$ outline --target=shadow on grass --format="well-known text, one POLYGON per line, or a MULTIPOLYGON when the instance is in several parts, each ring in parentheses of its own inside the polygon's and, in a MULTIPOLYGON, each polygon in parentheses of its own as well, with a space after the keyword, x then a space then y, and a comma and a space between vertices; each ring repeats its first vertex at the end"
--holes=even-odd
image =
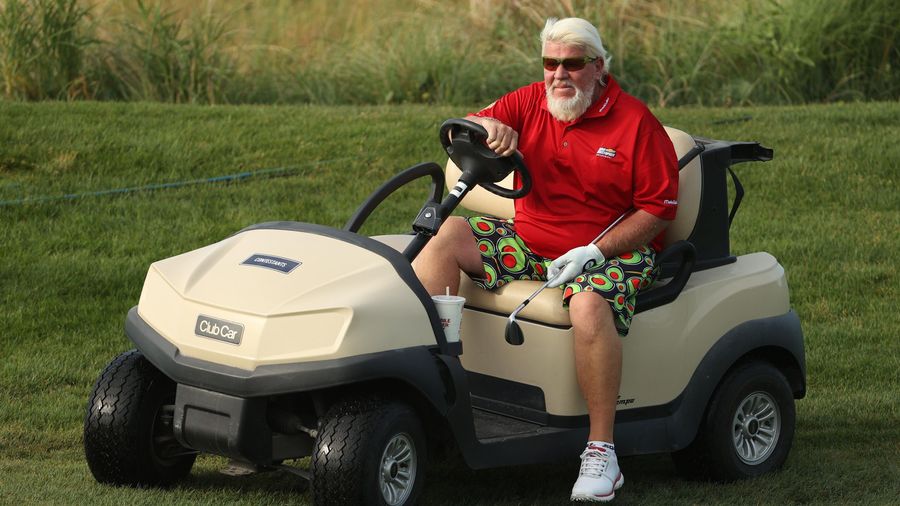
POLYGON ((178 485, 178 489, 194 491, 222 491, 235 492, 251 497, 265 497, 266 501, 278 502, 287 501, 293 503, 301 497, 308 501, 307 493, 309 488, 307 480, 286 471, 278 470, 265 471, 245 476, 232 476, 221 474, 219 469, 224 467, 225 460, 213 456, 213 463, 208 462, 199 469, 195 468, 187 479, 178 485), (221 465, 215 465, 221 461, 221 465))
MULTIPOLYGON (((554 464, 532 465, 474 471, 468 468, 460 456, 452 456, 438 461, 432 460, 427 471, 426 485, 418 504, 425 505, 538 505, 569 504, 569 492, 578 472, 579 464, 577 458, 554 464)), ((310 504, 309 483, 300 477, 284 471, 271 471, 240 477, 227 476, 217 472, 224 460, 214 457, 202 459, 187 479, 176 488, 182 493, 226 492, 240 494, 242 502, 260 500, 266 503, 310 504)), ((621 464, 627 477, 627 486, 617 493, 616 500, 618 504, 635 504, 647 502, 649 492, 652 496, 664 496, 666 490, 684 482, 678 478, 667 455, 621 458, 621 464)))
MULTIPOLYGON (((575 458, 560 463, 522 466, 474 471, 468 468, 460 458, 432 464, 428 471, 427 486, 419 503, 427 505, 534 505, 571 504, 568 497, 579 470, 579 460, 575 458)), ((616 494, 617 504, 643 503, 647 497, 639 493, 629 501, 630 491, 666 488, 676 483, 684 483, 678 478, 667 454, 647 456, 621 458, 620 463, 626 476, 627 486, 616 494)))

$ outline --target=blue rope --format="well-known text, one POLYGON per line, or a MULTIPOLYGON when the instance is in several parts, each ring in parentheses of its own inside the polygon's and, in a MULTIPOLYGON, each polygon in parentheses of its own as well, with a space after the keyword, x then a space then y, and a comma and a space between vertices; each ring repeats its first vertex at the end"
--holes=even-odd
POLYGON ((23 198, 12 200, 0 201, 0 207, 26 204, 43 203, 51 201, 80 199, 81 198, 125 194, 177 188, 201 184, 208 184, 234 182, 239 182, 252 177, 271 177, 286 176, 308 166, 327 164, 354 159, 356 157, 346 157, 344 158, 318 161, 299 166, 279 167, 260 170, 191 180, 162 183, 155 183, 141 186, 112 189, 89 192, 23 198))

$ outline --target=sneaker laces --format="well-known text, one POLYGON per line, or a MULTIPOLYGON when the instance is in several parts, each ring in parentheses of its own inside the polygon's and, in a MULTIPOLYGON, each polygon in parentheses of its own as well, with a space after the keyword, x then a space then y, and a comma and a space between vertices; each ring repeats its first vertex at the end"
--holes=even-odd
POLYGON ((605 451, 588 447, 581 455, 582 460, 580 470, 580 475, 585 476, 590 476, 600 478, 606 470, 609 464, 610 459, 608 455, 605 451))

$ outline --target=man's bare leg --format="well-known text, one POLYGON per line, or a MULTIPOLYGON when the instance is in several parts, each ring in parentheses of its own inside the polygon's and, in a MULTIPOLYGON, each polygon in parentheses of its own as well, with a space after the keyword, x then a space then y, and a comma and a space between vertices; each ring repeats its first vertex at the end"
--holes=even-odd
POLYGON ((469 274, 476 277, 483 277, 484 271, 480 252, 477 247, 471 228, 465 219, 460 217, 450 217, 441 227, 437 235, 430 240, 413 262, 413 269, 430 295, 445 294, 448 286, 451 294, 456 295, 459 289, 460 269, 469 274))
POLYGON ((587 404, 590 421, 589 441, 598 441, 613 442, 613 431, 617 399, 621 378, 622 356, 622 344, 614 324, 612 311, 607 301, 597 293, 582 292, 573 296, 570 300, 570 316, 573 326, 576 373, 581 390, 587 404))
POLYGON ((582 393, 586 401, 590 422, 590 430, 587 447, 581 456, 582 462, 578 477, 572 489, 571 500, 608 501, 615 497, 615 491, 623 485, 624 479, 619 467, 613 443, 613 434, 616 405, 621 378, 622 356, 622 345, 614 324, 612 311, 607 301, 597 293, 583 292, 573 296, 570 300, 570 316, 573 326, 576 373, 582 393))

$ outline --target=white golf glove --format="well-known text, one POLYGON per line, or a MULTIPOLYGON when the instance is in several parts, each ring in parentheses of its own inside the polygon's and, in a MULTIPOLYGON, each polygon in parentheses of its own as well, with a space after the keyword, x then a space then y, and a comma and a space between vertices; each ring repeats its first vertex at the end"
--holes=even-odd
POLYGON ((601 264, 605 261, 605 257, 596 245, 592 243, 588 245, 574 248, 551 262, 548 271, 548 279, 554 280, 547 286, 553 288, 563 285, 572 280, 587 269, 596 265, 601 264))

